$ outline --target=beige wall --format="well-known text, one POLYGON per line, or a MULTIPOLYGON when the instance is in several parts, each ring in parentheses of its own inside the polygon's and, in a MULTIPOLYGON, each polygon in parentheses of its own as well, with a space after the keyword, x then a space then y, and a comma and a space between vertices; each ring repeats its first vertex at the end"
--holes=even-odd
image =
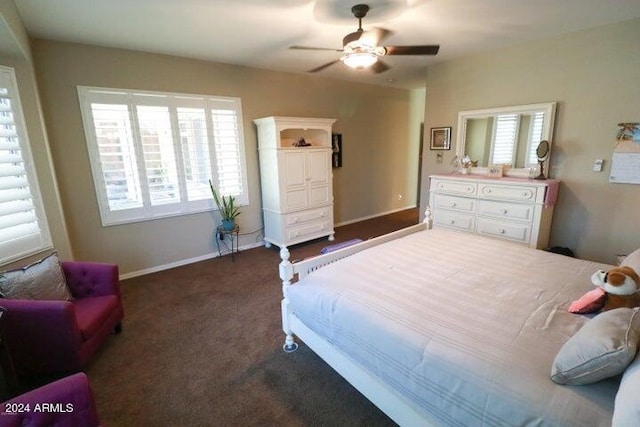
MULTIPOLYGON (((428 69, 426 95, 425 129, 436 126, 453 126, 453 141, 456 137, 457 112, 463 110, 553 101, 558 101, 553 151, 551 176, 562 180, 560 195, 555 210, 550 244, 571 247, 579 257, 614 264, 616 253, 628 253, 640 246, 640 185, 610 184, 608 178, 617 122, 640 122, 640 18, 630 21, 518 46, 436 65, 428 69), (597 158, 606 159, 603 172, 592 172, 592 163, 597 158)), ((449 164, 456 152, 454 147, 446 152, 443 164, 436 164, 436 152, 425 149, 423 153, 423 183, 429 174, 452 171, 449 164)), ((428 202, 428 185, 422 185, 421 210, 425 209, 428 202)))
MULTIPOLYGON (((235 96, 242 98, 250 202, 238 219, 243 233, 259 230, 262 226, 256 131, 253 119, 273 115, 337 118, 333 131, 343 133, 343 168, 334 170, 335 222, 346 222, 416 204, 417 160, 417 143, 410 143, 410 128, 418 126, 422 116, 410 112, 424 103, 412 102, 410 91, 343 82, 312 76, 275 72, 160 55, 82 45, 36 40, 32 45, 34 59, 52 151, 74 254, 77 259, 99 260, 119 263, 122 274, 151 271, 157 267, 206 256, 214 251, 213 230, 215 222, 210 213, 198 214, 102 228, 92 180, 77 94, 78 85, 235 96)), ((261 242, 258 233, 241 237, 241 246, 261 242)), ((420 136, 414 132, 413 140, 420 136)))

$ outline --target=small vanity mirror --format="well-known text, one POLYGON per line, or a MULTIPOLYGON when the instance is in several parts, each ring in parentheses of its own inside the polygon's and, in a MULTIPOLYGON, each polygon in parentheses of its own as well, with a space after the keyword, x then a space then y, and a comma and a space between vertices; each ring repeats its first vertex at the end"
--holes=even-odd
POLYGON ((538 158, 539 168, 539 175, 534 179, 541 180, 545 180, 546 178, 544 172, 544 165, 545 161, 548 157, 550 152, 550 146, 548 140, 541 140, 536 150, 536 154, 538 158))
POLYGON ((552 137, 556 102, 513 106, 464 111, 459 113, 458 118, 456 153, 459 159, 469 155, 473 163, 477 162, 478 167, 474 168, 473 173, 485 174, 491 166, 502 165, 505 176, 514 176, 529 177, 530 171, 538 167, 540 155, 546 145, 545 161, 548 161, 550 153, 550 142, 552 137), (540 145, 541 141, 547 141, 542 148, 540 145))

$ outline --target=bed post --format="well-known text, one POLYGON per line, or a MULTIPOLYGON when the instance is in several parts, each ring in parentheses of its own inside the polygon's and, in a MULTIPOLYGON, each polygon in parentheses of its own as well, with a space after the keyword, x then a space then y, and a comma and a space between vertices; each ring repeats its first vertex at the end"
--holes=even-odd
POLYGON ((427 229, 432 229, 433 225, 433 218, 432 211, 430 207, 431 206, 427 206, 425 210, 425 216, 422 222, 427 224, 427 229))
POLYGON ((290 312, 288 296, 288 288, 291 284, 291 281, 293 277, 293 264, 289 261, 290 253, 286 247, 282 247, 280 251, 280 256, 282 260, 279 266, 279 274, 282 281, 282 287, 283 299, 281 303, 282 321, 283 330, 286 336, 283 348, 285 352, 290 353, 295 351, 298 349, 298 345, 294 340, 292 332, 289 326, 289 320, 290 312))

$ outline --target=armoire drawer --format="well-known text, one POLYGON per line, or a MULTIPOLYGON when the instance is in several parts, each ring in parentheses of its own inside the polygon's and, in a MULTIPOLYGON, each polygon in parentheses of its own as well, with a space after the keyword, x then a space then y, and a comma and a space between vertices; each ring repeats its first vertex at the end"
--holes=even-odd
POLYGON ((441 192, 439 193, 445 192, 450 194, 472 196, 476 196, 477 187, 477 183, 473 182, 460 181, 452 180, 446 180, 432 179, 430 189, 430 191, 441 192))
POLYGON ((478 197, 497 200, 535 203, 538 189, 533 186, 501 185, 497 184, 490 184, 480 183, 478 189, 478 197))
POLYGON ((290 227, 287 227, 285 231, 286 233, 287 241, 297 241, 298 239, 307 238, 307 237, 312 238, 323 235, 323 233, 332 231, 331 230, 330 224, 327 218, 313 222, 310 222, 303 224, 290 227))
POLYGON ((474 232, 475 220, 475 215, 445 210, 436 209, 434 212, 434 225, 458 229, 469 232, 474 232))
POLYGON ((478 215, 487 216, 500 219, 508 219, 524 221, 528 222, 532 221, 534 214, 534 205, 526 204, 505 203, 503 202, 482 200, 478 202, 478 215))
POLYGON ((502 221, 495 221, 484 218, 478 218, 477 228, 476 233, 493 237, 498 237, 510 240, 528 244, 529 242, 531 231, 531 226, 530 224, 502 221))
POLYGON ((435 194, 434 198, 435 204, 434 208, 439 209, 448 209, 466 212, 474 212, 475 210, 476 200, 474 199, 459 197, 452 196, 440 194, 435 194))
POLYGON ((297 224, 302 224, 307 222, 312 221, 329 218, 331 206, 327 206, 321 208, 286 214, 284 216, 284 223, 286 227, 293 226, 297 224))

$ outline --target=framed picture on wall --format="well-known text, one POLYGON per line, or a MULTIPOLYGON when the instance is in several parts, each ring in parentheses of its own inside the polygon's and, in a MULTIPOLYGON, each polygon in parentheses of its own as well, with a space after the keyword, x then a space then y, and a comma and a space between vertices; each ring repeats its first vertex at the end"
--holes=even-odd
POLYGON ((449 150, 451 146, 451 127, 439 127, 435 128, 431 128, 431 137, 430 150, 449 150))
POLYGON ((342 134, 332 134, 332 167, 337 168, 342 167, 342 134))

